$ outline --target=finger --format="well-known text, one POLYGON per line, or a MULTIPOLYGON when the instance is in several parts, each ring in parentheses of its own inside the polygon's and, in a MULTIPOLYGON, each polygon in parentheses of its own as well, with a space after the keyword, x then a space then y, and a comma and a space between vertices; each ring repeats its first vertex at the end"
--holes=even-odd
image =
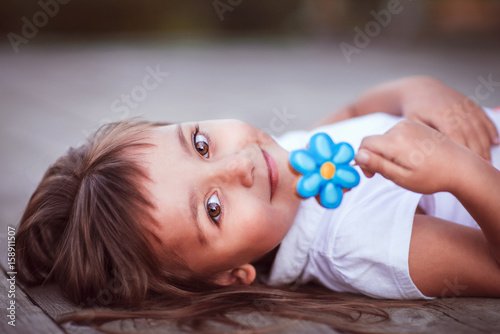
POLYGON ((489 143, 485 143, 489 141, 487 133, 483 131, 477 116, 479 114, 460 114, 456 113, 442 128, 438 128, 438 130, 454 141, 474 151, 485 158, 488 156, 489 143))
POLYGON ((392 130, 389 130, 387 134, 382 135, 375 135, 366 137, 363 139, 358 151, 365 149, 371 152, 374 152, 385 157, 390 160, 392 160, 396 154, 397 146, 401 140, 397 140, 397 138, 393 138, 394 136, 388 134, 392 130))
POLYGON ((464 120, 463 127, 464 134, 467 139, 467 144, 466 146, 477 153, 485 159, 491 162, 491 156, 490 147, 493 141, 490 131, 494 130, 493 137, 496 130, 495 126, 487 116, 483 109, 476 105, 476 106, 461 114, 464 120), (494 128, 490 130, 490 126, 494 128))
POLYGON ((362 166, 360 166, 363 173, 367 178, 372 178, 375 174, 375 173, 370 171, 366 169, 362 166))
POLYGON ((370 156, 366 155, 366 150, 358 150, 358 152, 355 157, 354 159, 355 161, 355 165, 359 166, 364 175, 368 178, 370 178, 374 176, 374 173, 366 168, 364 165, 361 165, 357 162, 360 161, 368 161, 369 157, 370 156))
POLYGON ((483 129, 486 129, 486 133, 488 134, 490 143, 493 145, 499 145, 500 143, 499 134, 497 129, 495 125, 491 120, 484 110, 480 107, 476 105, 476 108, 474 108, 473 113, 477 118, 483 127, 483 129))
POLYGON ((481 144, 483 149, 483 153, 480 155, 482 156, 487 160, 491 162, 491 145, 493 145, 492 140, 493 140, 490 134, 486 123, 481 122, 479 125, 481 129, 478 131, 481 131, 481 144))
POLYGON ((482 127, 479 120, 473 116, 469 116, 468 121, 457 115, 450 119, 449 118, 447 123, 441 122, 436 123, 427 121, 428 122, 418 121, 429 126, 440 132, 457 143, 466 147, 474 151, 484 158, 490 161, 489 138, 486 131, 482 127))
POLYGON ((490 138, 491 142, 492 145, 496 145, 496 146, 500 144, 500 140, 498 130, 495 125, 491 120, 486 113, 482 112, 483 118, 483 123, 486 128, 490 138))
POLYGON ((403 167, 392 160, 390 160, 383 156, 374 152, 370 151, 366 149, 360 149, 357 154, 355 158, 356 161, 360 166, 365 174, 367 173, 372 175, 377 172, 386 178, 391 180, 399 184, 401 181, 401 179, 409 175, 409 170, 403 167))
POLYGON ((467 144, 466 146, 472 150, 477 153, 486 160, 490 160, 490 139, 488 134, 485 130, 482 124, 479 119, 472 115, 464 124, 464 128, 463 129, 467 144))
POLYGON ((471 126, 467 130, 472 131, 469 133, 465 133, 468 140, 468 147, 475 151, 485 159, 491 162, 491 138, 487 126, 489 120, 485 114, 482 110, 478 109, 475 114, 470 116, 467 123, 471 126))

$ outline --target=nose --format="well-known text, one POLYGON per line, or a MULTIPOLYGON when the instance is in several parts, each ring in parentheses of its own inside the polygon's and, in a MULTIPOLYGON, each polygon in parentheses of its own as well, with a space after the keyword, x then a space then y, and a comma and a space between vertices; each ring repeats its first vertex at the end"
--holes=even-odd
POLYGON ((215 165, 213 169, 213 174, 212 176, 218 180, 225 182, 233 183, 237 182, 246 187, 251 187, 254 182, 254 171, 255 165, 250 155, 246 152, 242 151, 235 154, 228 155, 220 159, 215 165))

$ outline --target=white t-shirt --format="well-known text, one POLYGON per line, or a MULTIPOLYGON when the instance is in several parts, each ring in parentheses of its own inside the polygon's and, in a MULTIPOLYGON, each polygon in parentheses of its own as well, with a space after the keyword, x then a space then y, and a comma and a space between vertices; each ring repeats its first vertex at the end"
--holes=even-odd
MULTIPOLYGON (((305 199, 301 203, 296 217, 288 233, 282 241, 271 269, 267 282, 271 285, 294 283, 302 284, 312 281, 319 283, 332 290, 342 292, 360 293, 376 298, 411 299, 423 299, 428 298, 421 293, 410 278, 408 262, 409 247, 413 222, 416 208, 420 204, 427 214, 468 226, 478 227, 472 218, 455 197, 448 193, 439 193, 431 195, 423 195, 406 190, 377 174, 371 179, 366 178, 357 166, 361 178, 360 184, 345 194, 341 204, 337 209, 329 210, 320 206, 314 198, 305 199)), ((278 143, 289 151, 305 147, 312 135, 318 132, 327 132, 336 143, 343 141, 350 143, 356 152, 365 136, 384 133, 403 118, 381 113, 377 113, 340 122, 318 128, 310 132, 304 131, 296 131, 288 133, 277 139, 278 143)), ((494 166, 500 167, 500 147, 493 147, 492 152, 494 166)), ((500 130, 500 113, 487 111, 500 130)))

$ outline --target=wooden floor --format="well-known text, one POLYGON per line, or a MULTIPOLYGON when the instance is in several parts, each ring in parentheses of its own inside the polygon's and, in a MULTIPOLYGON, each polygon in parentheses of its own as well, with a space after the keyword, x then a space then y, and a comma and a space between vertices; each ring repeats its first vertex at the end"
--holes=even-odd
MULTIPOLYGON (((500 81, 500 45, 494 44, 470 47, 455 44, 387 45, 375 41, 348 63, 338 48, 340 41, 317 44, 292 41, 212 43, 206 41, 151 40, 131 42, 107 41, 92 43, 41 44, 41 40, 22 46, 17 55, 8 44, 0 45, 0 243, 1 266, 0 279, 0 333, 97 333, 94 329, 69 323, 59 326, 55 321, 60 315, 76 309, 54 286, 26 289, 18 282, 11 287, 7 255, 8 226, 15 228, 28 199, 47 167, 70 146, 77 145, 101 123, 141 115, 153 120, 176 121, 216 118, 239 118, 279 136, 284 132, 312 125, 329 112, 349 102, 368 87, 379 82, 408 75, 421 74, 433 75, 464 92, 473 95, 482 77, 500 81), (155 88, 144 90, 143 81, 152 71, 160 74, 155 88), (9 325, 9 302, 15 300, 15 327, 9 325), (129 107, 120 99, 133 93, 137 98, 129 107), (281 120, 280 126, 272 128, 277 119, 281 120), (15 298, 9 296, 15 286, 15 298), (285 112, 291 118, 280 118, 285 112)), ((374 331, 414 333, 500 333, 500 299, 450 298, 432 301, 433 306, 390 310, 392 321, 372 326, 374 331)), ((142 320, 111 323, 108 327, 128 332, 177 332, 171 323, 142 320)), ((337 333, 326 326, 304 322, 293 322, 282 333, 337 333)), ((496 91, 479 102, 486 106, 500 105, 500 91, 496 91)), ((251 315, 241 315, 250 319, 251 315)))
MULTIPOLYGON (((409 308, 400 308, 388 309, 392 320, 371 325, 370 330, 376 332, 399 333, 438 333, 463 334, 500 333, 500 302, 496 299, 474 298, 447 298, 433 301, 428 305, 409 308)), ((87 326, 78 326, 72 323, 58 325, 55 320, 65 313, 79 309, 62 296, 58 288, 53 286, 24 289, 18 284, 15 292, 16 308, 15 327, 11 327, 5 319, 0 323, 0 333, 50 333, 59 334, 66 333, 85 334, 100 333, 100 331, 87 326)), ((281 333, 340 333, 326 326, 313 323, 279 319, 265 315, 255 323, 255 314, 239 316, 241 321, 259 326, 284 322, 283 329, 272 332, 281 333)), ((105 328, 133 333, 185 333, 176 328, 174 324, 164 321, 141 319, 142 320, 113 322, 105 325, 105 328)), ((3 311, 7 303, 7 292, 9 288, 6 277, 1 277, 0 294, 3 311)), ((352 299, 358 299, 363 297, 353 295, 352 299)))

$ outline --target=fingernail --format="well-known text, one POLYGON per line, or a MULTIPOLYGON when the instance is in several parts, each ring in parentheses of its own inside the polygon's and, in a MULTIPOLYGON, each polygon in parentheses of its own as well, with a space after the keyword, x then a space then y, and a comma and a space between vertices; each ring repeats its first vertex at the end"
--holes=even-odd
POLYGON ((369 160, 369 156, 365 151, 361 150, 360 150, 356 156, 355 159, 358 164, 363 165, 367 164, 369 160))

